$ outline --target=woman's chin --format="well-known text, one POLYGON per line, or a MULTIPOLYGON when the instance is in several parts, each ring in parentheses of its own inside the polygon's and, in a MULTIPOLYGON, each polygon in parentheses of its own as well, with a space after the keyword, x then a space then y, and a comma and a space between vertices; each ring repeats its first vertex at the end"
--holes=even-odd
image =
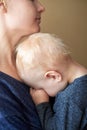
POLYGON ((38 26, 40 25, 36 26, 31 30, 26 30, 28 31, 24 33, 24 32, 23 30, 23 34, 28 35, 29 35, 40 32, 40 26, 38 26))
POLYGON ((40 27, 38 27, 32 31, 32 35, 34 33, 40 32, 40 27))

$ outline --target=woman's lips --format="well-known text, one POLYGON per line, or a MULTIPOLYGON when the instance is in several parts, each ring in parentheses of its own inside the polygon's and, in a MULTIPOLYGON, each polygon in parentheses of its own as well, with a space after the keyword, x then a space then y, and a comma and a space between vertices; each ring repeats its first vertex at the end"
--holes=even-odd
POLYGON ((41 23, 41 17, 37 17, 36 20, 38 23, 41 23))

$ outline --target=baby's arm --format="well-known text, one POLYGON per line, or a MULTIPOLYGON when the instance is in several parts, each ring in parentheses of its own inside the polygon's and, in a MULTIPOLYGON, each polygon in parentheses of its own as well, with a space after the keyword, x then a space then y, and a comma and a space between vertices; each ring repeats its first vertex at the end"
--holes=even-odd
POLYGON ((52 121, 51 120, 53 116, 53 112, 50 105, 49 101, 49 97, 45 91, 43 90, 36 90, 31 88, 30 91, 30 93, 35 104, 39 115, 42 126, 44 130, 51 130, 52 129, 51 124, 52 126, 52 121))
MULTIPOLYGON (((80 128, 80 124, 82 128, 82 129, 86 130, 87 127, 86 116, 87 111, 84 108, 84 102, 83 102, 81 97, 85 97, 83 95, 85 94, 81 93, 81 96, 79 98, 76 96, 72 95, 72 97, 69 97, 68 93, 69 91, 60 92, 56 97, 54 107, 55 114, 51 109, 51 107, 48 99, 46 93, 42 90, 35 90, 35 95, 33 95, 35 100, 38 105, 36 105, 37 109, 41 122, 42 126, 44 130, 79 130, 80 128), (34 96, 37 95, 38 99, 38 100, 36 100, 37 98, 34 96), (44 96, 45 94, 45 98, 44 96), (83 122, 84 120, 84 124, 83 122)), ((32 94, 34 94, 33 91, 32 94)))
POLYGON ((32 88, 30 88, 30 93, 35 104, 36 105, 41 104, 39 103, 49 102, 49 97, 45 91, 41 89, 37 90, 32 88))

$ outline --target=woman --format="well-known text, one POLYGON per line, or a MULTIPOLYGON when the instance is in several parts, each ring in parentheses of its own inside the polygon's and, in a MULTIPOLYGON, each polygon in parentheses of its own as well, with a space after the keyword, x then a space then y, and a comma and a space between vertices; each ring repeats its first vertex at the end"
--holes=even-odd
POLYGON ((37 112, 29 94, 29 87, 22 83, 21 79, 20 78, 17 73, 15 66, 15 62, 13 53, 14 49, 17 44, 19 40, 25 36, 29 35, 33 33, 38 32, 40 31, 40 27, 39 25, 41 21, 41 14, 44 10, 44 7, 40 4, 38 0, 0 0, 0 130, 40 130, 42 129, 40 124, 37 112))

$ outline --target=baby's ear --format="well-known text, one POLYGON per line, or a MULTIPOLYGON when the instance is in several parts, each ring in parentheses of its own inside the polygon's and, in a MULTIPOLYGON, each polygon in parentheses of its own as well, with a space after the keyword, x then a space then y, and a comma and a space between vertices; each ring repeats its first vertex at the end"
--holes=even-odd
POLYGON ((62 80, 62 76, 61 73, 60 73, 56 71, 47 71, 44 76, 46 77, 44 78, 49 78, 58 82, 60 82, 62 80))

